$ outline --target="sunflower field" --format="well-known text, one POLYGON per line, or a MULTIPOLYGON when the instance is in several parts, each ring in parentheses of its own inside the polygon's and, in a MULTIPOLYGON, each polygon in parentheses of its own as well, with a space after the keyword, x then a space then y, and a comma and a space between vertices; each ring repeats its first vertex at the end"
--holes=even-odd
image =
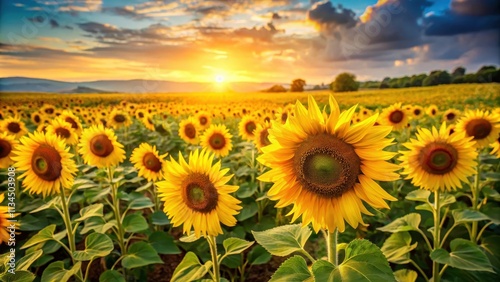
POLYGON ((461 84, 393 90, 371 90, 342 94, 325 91, 272 94, 268 93, 118 94, 57 94, 2 93, 0 111, 0 281, 406 281, 497 281, 500 271, 500 84, 461 84))

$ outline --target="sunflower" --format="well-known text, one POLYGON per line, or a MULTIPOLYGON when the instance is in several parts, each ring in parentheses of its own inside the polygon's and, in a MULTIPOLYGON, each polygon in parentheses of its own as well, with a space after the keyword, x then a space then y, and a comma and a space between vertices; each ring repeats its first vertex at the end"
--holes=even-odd
POLYGON ((200 126, 197 119, 193 118, 194 117, 189 117, 188 119, 182 120, 179 124, 179 136, 186 142, 192 144, 198 144, 199 142, 198 130, 200 126))
POLYGON ((82 132, 81 139, 79 145, 79 152, 83 157, 84 161, 89 165, 100 168, 112 166, 115 166, 125 159, 125 152, 123 149, 123 145, 118 142, 117 138, 112 129, 105 128, 100 124, 86 129, 82 132))
POLYGON ((44 104, 40 110, 40 112, 41 112, 46 115, 51 117, 55 115, 56 107, 50 104, 44 104))
POLYGON ((18 139, 28 133, 27 127, 26 129, 24 122, 22 122, 19 118, 13 117, 9 117, 11 118, 7 118, 0 122, 0 131, 5 132, 9 134, 14 135, 16 139, 18 139))
POLYGON ((130 160, 138 171, 139 176, 145 177, 148 181, 156 181, 163 177, 166 171, 166 163, 164 159, 168 154, 165 154, 160 156, 155 146, 153 147, 147 143, 143 143, 137 148, 133 150, 130 160))
POLYGON ((380 115, 379 122, 380 120, 380 124, 393 126, 394 131, 395 130, 401 130, 405 128, 407 126, 408 122, 408 113, 402 108, 401 103, 397 103, 395 104, 390 106, 384 109, 380 115))
POLYGON ((424 108, 418 105, 416 105, 412 107, 411 112, 413 118, 417 119, 423 116, 424 112, 424 108))
POLYGON ((212 124, 204 133, 201 137, 201 145, 205 148, 209 149, 210 151, 214 152, 217 157, 222 157, 227 156, 232 148, 232 142, 231 140, 232 136, 229 131, 224 124, 216 125, 212 124))
POLYGON ((77 135, 79 137, 83 129, 79 118, 70 111, 68 110, 64 110, 60 116, 61 120, 62 119, 70 124, 72 129, 74 129, 77 135))
POLYGON ((143 118, 142 117, 141 121, 146 128, 152 131, 155 131, 155 125, 153 121, 152 115, 148 114, 143 118))
POLYGON ((71 124, 58 117, 58 118, 54 119, 46 128, 46 130, 45 130, 47 134, 54 134, 60 137, 69 145, 74 145, 78 143, 78 136, 76 132, 72 127, 71 124))
POLYGON ((449 123, 454 123, 458 118, 460 114, 460 111, 455 109, 447 109, 443 114, 443 121, 445 121, 449 123))
POLYGON ((211 124, 211 119, 210 114, 204 111, 201 111, 196 114, 196 119, 198 120, 200 128, 200 130, 204 130, 208 128, 211 124))
POLYGON ((239 129, 239 133, 242 138, 246 140, 250 140, 254 139, 254 131, 257 127, 257 123, 258 123, 256 119, 249 115, 245 115, 241 120, 238 127, 239 129))
POLYGON ((135 116, 137 119, 141 119, 145 117, 147 113, 148 112, 144 109, 137 109, 135 112, 135 116))
POLYGON ((471 142, 472 137, 467 138, 463 132, 450 134, 449 136, 445 121, 438 130, 434 126, 432 130, 424 129, 420 129, 416 135, 418 139, 412 139, 403 145, 410 151, 401 151, 401 165, 404 169, 402 174, 407 175, 406 179, 412 179, 413 184, 429 191, 445 190, 449 191, 458 188, 462 188, 461 181, 468 182, 467 177, 475 174, 475 170, 477 153, 474 146, 475 142, 471 142))
POLYGON ((495 114, 491 114, 487 111, 476 110, 476 111, 469 110, 465 114, 458 122, 455 129, 458 132, 465 132, 465 136, 469 137, 473 137, 473 140, 476 141, 476 147, 483 148, 494 142, 498 136, 500 132, 500 115, 495 114))
POLYGON ((13 163, 12 158, 13 154, 13 150, 18 143, 17 139, 16 141, 14 137, 15 136, 10 135, 5 132, 4 133, 0 133, 0 168, 7 168, 13 163))
POLYGON ((493 143, 489 145, 493 148, 490 154, 495 155, 498 157, 496 158, 500 158, 500 133, 497 139, 494 143, 493 143))
POLYGON ((180 226, 183 223, 183 232, 187 234, 193 228, 196 237, 205 236, 216 236, 223 233, 220 222, 227 226, 234 226, 237 222, 235 216, 241 208, 239 205, 240 201, 230 195, 237 190, 238 186, 229 185, 225 184, 232 178, 232 175, 225 176, 229 169, 221 169, 221 161, 212 166, 214 156, 205 149, 200 152, 197 150, 189 155, 188 163, 179 153, 179 163, 172 159, 167 162, 167 168, 164 181, 156 183, 158 190, 160 199, 165 202, 164 210, 170 219, 174 227, 180 226))
MULTIPOLYGON (((10 213, 9 211, 9 207, 7 206, 0 206, 0 246, 4 241, 5 243, 9 242, 10 236, 9 231, 8 233, 7 228, 12 227, 12 223, 17 228, 19 227, 19 223, 15 222, 14 223, 9 220, 10 219, 18 215, 17 213, 10 213)), ((0 205, 4 200, 5 196, 3 192, 1 195, 0 193, 0 205)))
POLYGON ((271 144, 262 149, 263 153, 257 160, 272 169, 261 175, 258 180, 275 183, 267 193, 271 200, 278 200, 276 207, 280 208, 293 204, 290 214, 293 214, 292 222, 302 215, 303 226, 311 222, 316 233, 322 228, 332 232, 337 228, 342 233, 345 229, 345 220, 354 228, 363 223, 361 213, 369 214, 362 201, 376 208, 390 208, 384 200, 396 200, 379 186, 374 180, 391 181, 398 179, 399 175, 395 171, 400 167, 385 161, 392 158, 396 153, 383 151, 384 148, 392 144, 390 139, 384 138, 392 131, 390 126, 374 126, 378 116, 377 114, 355 125, 350 125, 356 106, 341 114, 337 103, 333 96, 329 97, 331 113, 325 118, 313 97, 309 96, 309 109, 307 109, 297 100, 293 113, 284 125, 279 122, 273 122, 272 128, 268 130, 271 144))
POLYGON ((128 113, 122 110, 120 110, 115 108, 111 113, 109 117, 108 124, 108 126, 113 127, 111 128, 117 129, 121 127, 126 127, 130 126, 132 122, 130 117, 128 113))
POLYGON ((433 104, 429 106, 426 109, 427 116, 428 115, 432 117, 435 117, 439 112, 439 110, 437 106, 433 104))
POLYGON ((30 116, 32 122, 36 125, 38 125, 44 120, 43 116, 44 115, 39 112, 35 112, 31 114, 31 118, 30 116))
POLYGON ((258 150, 261 151, 263 147, 270 145, 271 143, 269 139, 269 130, 271 127, 271 123, 267 122, 263 124, 258 124, 256 130, 255 128, 254 137, 254 142, 258 150))
POLYGON ((74 175, 77 171, 75 161, 72 159, 73 155, 69 153, 69 149, 62 140, 56 135, 37 132, 25 136, 20 139, 20 145, 16 146, 12 159, 16 167, 21 171, 25 171, 19 178, 24 178, 23 185, 30 194, 40 194, 44 197, 59 193, 61 187, 69 189, 73 186, 74 175))

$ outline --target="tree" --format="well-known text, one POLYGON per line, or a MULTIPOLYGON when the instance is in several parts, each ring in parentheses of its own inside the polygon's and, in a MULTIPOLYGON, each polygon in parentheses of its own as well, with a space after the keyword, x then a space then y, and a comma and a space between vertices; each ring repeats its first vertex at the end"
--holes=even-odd
POLYGON ((306 84, 305 80, 301 79, 296 79, 292 81, 291 87, 290 91, 293 92, 302 92, 304 91, 304 87, 306 84))
POLYGON ((285 88, 281 85, 275 85, 271 87, 268 89, 264 91, 267 92, 274 92, 272 93, 281 92, 285 92, 287 91, 286 88, 285 88))
POLYGON ((357 91, 360 85, 356 82, 356 78, 354 74, 346 73, 340 73, 335 79, 333 83, 333 91, 336 92, 357 91))
POLYGON ((463 67, 457 67, 452 73, 452 78, 456 78, 462 76, 464 76, 466 71, 467 70, 463 67))

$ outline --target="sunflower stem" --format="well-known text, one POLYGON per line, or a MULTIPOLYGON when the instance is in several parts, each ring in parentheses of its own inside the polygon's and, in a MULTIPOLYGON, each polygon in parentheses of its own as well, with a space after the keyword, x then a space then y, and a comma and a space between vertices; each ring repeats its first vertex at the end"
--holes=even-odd
POLYGON ((218 257, 217 252, 217 248, 216 237, 211 235, 210 234, 207 238, 208 244, 209 242, 210 251, 212 259, 213 267, 213 276, 214 282, 220 282, 220 273, 218 257))
POLYGON ((338 259, 337 244, 338 230, 337 228, 332 232, 328 231, 327 249, 328 251, 328 261, 332 263, 333 265, 337 266, 338 264, 338 259))
MULTIPOLYGON (((433 240, 434 246, 433 251, 441 247, 440 246, 440 200, 439 189, 434 192, 434 207, 433 211, 434 219, 434 228, 433 232, 434 236, 433 240)), ((433 282, 440 282, 439 263, 435 261, 434 261, 433 262, 432 272, 433 274, 433 282)))
POLYGON ((116 235, 117 235, 118 241, 120 248, 121 254, 123 257, 126 253, 126 251, 124 239, 124 232, 122 224, 122 221, 120 213, 120 207, 118 195, 118 189, 114 183, 113 182, 113 169, 112 167, 108 167, 108 176, 112 191, 112 202, 114 209, 115 220, 117 221, 117 227, 118 231, 116 235))
MULTIPOLYGON (((75 264, 75 260, 73 254, 76 250, 76 247, 75 238, 72 226, 68 204, 70 199, 66 198, 64 189, 61 184, 60 187, 60 192, 62 207, 63 219, 66 229, 69 246, 71 260, 72 260, 73 264, 75 264)), ((80 268, 77 274, 78 279, 83 282, 83 276, 82 272, 80 268)))
MULTIPOLYGON (((160 201, 159 201, 157 188, 154 181, 153 182, 153 193, 155 208, 155 212, 161 211, 160 210, 160 201)), ((157 232, 158 231, 160 230, 160 226, 156 225, 155 224, 154 228, 157 232)))
MULTIPOLYGON (((478 198, 480 190, 480 171, 481 173, 480 164, 480 160, 479 155, 478 153, 477 162, 477 171, 474 184, 471 190, 472 192, 472 206, 473 210, 478 210, 478 198)), ((478 225, 478 221, 473 221, 472 224, 472 229, 470 238, 471 242, 475 243, 477 240, 478 225)))

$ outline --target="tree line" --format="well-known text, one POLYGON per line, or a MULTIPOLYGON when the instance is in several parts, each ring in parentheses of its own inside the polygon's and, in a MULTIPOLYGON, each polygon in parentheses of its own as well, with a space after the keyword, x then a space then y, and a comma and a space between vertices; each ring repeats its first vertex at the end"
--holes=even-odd
MULTIPOLYGON (((497 69, 495 66, 483 66, 475 73, 466 73, 465 67, 457 67, 451 74, 445 70, 436 70, 432 71, 428 74, 424 73, 410 76, 396 77, 392 78, 386 77, 381 81, 366 81, 362 82, 356 81, 356 77, 354 74, 345 72, 340 74, 328 85, 315 85, 312 90, 330 89, 335 92, 357 91, 359 89, 370 89, 401 88, 413 87, 432 86, 446 84, 477 83, 491 83, 493 82, 500 83, 500 68, 497 69)), ((304 79, 299 78, 293 80, 290 86, 290 92, 303 92, 306 84, 304 79)), ((281 85, 274 85, 263 92, 287 92, 288 90, 281 85)))

